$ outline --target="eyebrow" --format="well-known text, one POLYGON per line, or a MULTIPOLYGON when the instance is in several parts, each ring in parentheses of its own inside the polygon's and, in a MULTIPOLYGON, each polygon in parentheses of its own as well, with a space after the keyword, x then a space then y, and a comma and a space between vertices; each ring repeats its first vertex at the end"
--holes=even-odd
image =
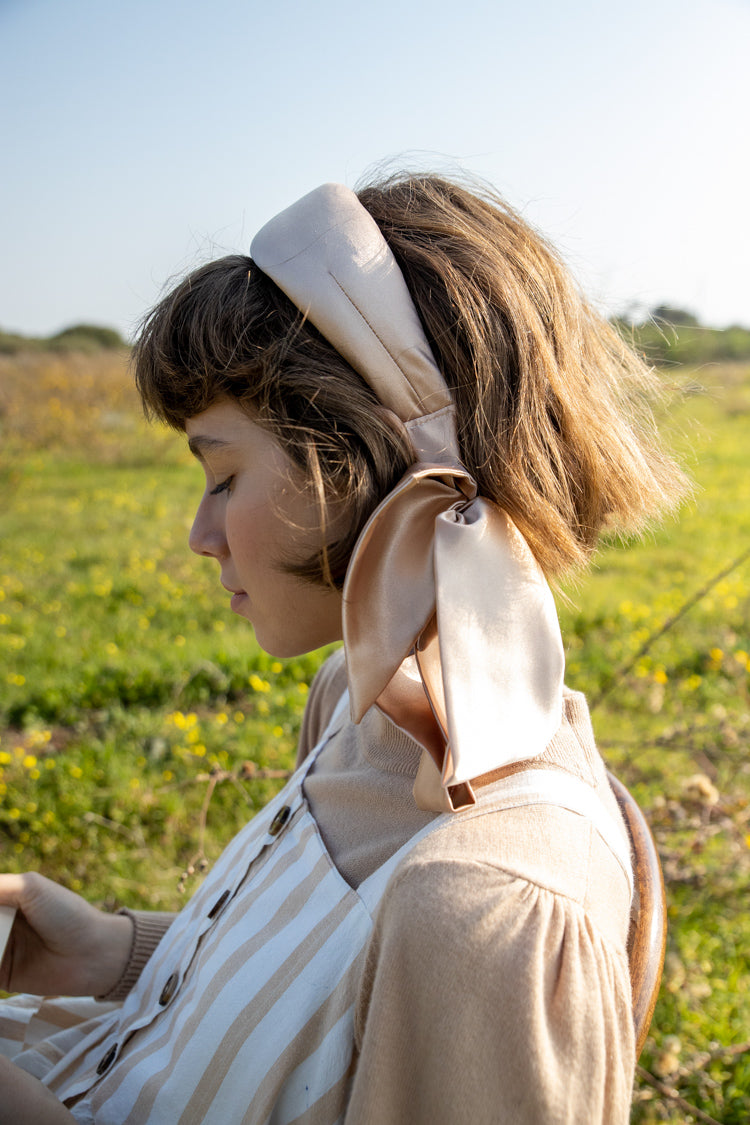
POLYGON ((226 448, 232 444, 224 439, 203 435, 195 435, 188 440, 188 447, 193 456, 199 460, 203 460, 206 453, 226 448))

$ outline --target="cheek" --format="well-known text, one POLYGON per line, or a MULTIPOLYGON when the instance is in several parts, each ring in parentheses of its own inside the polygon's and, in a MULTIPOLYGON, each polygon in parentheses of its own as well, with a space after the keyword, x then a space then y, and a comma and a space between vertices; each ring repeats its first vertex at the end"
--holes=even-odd
POLYGON ((257 522, 249 519, 240 512, 233 513, 228 510, 226 522, 226 535, 230 554, 237 560, 246 557, 253 557, 256 553, 257 522))
POLYGON ((276 516, 266 505, 240 506, 233 507, 229 504, 226 519, 226 533, 228 546, 231 554, 237 562, 248 562, 261 567, 268 567, 273 565, 281 550, 282 526, 276 516))

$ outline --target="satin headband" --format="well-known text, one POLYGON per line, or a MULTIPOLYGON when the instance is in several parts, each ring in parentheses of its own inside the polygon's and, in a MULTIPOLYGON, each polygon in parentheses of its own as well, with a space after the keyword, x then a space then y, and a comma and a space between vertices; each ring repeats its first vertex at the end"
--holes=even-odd
POLYGON ((563 648, 552 593, 526 542, 505 512, 477 495, 477 484, 460 460, 451 394, 436 364, 402 274, 374 219, 347 187, 329 183, 310 193, 266 224, 251 242, 251 257, 373 389, 380 401, 404 423, 415 450, 415 463, 369 519, 353 550, 343 589, 343 624, 352 716, 357 723, 374 702, 425 747, 415 787, 417 802, 425 808, 460 808, 475 801, 470 780, 541 753, 556 732, 562 717, 563 648))

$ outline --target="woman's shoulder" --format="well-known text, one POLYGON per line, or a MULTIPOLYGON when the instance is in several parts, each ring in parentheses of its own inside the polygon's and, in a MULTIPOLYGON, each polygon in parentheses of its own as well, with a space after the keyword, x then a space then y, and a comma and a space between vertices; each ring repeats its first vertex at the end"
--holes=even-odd
POLYGON ((427 1097, 440 1090, 439 1105, 429 1121, 469 1120, 457 1115, 476 1101, 472 1120, 491 1121, 502 1106, 514 1121, 627 1121, 633 1062, 633 1037, 626 941, 629 903, 625 880, 616 874, 609 903, 596 902, 595 882, 609 883, 590 853, 595 844, 581 818, 561 808, 509 810, 456 822, 420 841, 396 869, 377 910, 358 999, 356 1029, 363 1060, 374 1043, 389 1043, 406 1019, 409 1031, 389 1054, 389 1067, 403 1065, 404 1079, 421 1069, 414 1060, 421 1041, 440 1040, 442 1057, 425 1086, 427 1097), (459 1105, 449 1100, 465 1089, 468 1076, 483 1075, 478 1090, 459 1105), (571 1101, 565 1110, 558 1104, 562 1088, 571 1101))
POLYGON ((318 670, 311 685, 301 727, 297 758, 298 766, 318 743, 333 713, 335 707, 347 685, 347 675, 343 647, 334 651, 324 662, 318 670))
MULTIPOLYGON (((489 842, 469 850, 456 847, 436 833, 431 845, 415 848, 395 873, 381 902, 376 921, 377 939, 389 948, 430 949, 445 968, 456 957, 510 972, 517 970, 521 962, 541 956, 554 958, 564 946, 577 949, 585 961, 625 964, 630 901, 626 882, 619 875, 587 862, 586 852, 573 858, 566 847, 560 861, 544 863, 539 850, 550 845, 551 838, 567 832, 575 817, 564 810, 545 810, 531 818, 525 810, 532 834, 539 836, 539 846, 496 848, 489 842)), ((590 848, 592 841, 588 837, 583 846, 590 848)), ((578 840, 589 834, 583 829, 578 840)))
MULTIPOLYGON (((384 918, 390 926, 406 924, 434 930, 441 917, 450 932, 459 917, 457 936, 464 931, 466 917, 475 918, 480 929, 517 927, 522 916, 528 927, 544 928, 550 918, 567 919, 576 927, 584 918, 614 950, 625 952, 629 925, 630 886, 622 861, 627 866, 627 843, 624 854, 617 836, 624 829, 605 777, 600 782, 581 779, 577 787, 590 792, 595 804, 586 816, 588 801, 576 809, 577 804, 543 796, 538 804, 513 804, 502 780, 481 791, 477 808, 450 818, 417 843, 399 865, 383 899, 384 918)), ((544 777, 552 779, 563 771, 547 765, 544 777)))

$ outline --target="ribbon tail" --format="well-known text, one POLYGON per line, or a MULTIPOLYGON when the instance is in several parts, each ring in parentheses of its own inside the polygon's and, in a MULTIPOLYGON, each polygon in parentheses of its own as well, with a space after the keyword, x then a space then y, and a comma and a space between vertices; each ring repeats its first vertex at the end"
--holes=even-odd
MULTIPOLYGON (((564 650, 552 592, 527 543, 505 512, 479 497, 461 509, 445 513, 436 520, 434 553, 437 633, 442 683, 430 700, 441 709, 446 722, 448 748, 443 764, 442 784, 446 789, 508 764, 542 754, 562 720, 564 650)), ((426 686, 435 682, 434 657, 426 686)))

